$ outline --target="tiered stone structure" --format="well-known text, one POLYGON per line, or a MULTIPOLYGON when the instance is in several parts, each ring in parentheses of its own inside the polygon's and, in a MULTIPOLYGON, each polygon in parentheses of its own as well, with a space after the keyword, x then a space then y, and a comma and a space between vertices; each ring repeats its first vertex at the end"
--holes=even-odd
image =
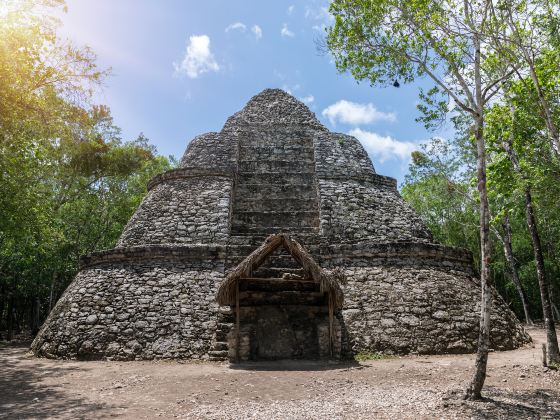
MULTIPOLYGON (((473 273, 472 256, 465 250, 435 244, 423 222, 397 193, 396 180, 377 174, 363 146, 352 136, 328 132, 302 102, 280 90, 266 90, 250 100, 243 110, 230 117, 220 132, 203 134, 192 140, 177 169, 156 176, 149 184, 149 192, 123 232, 116 248, 82 257, 80 272, 56 305, 31 347, 36 355, 51 357, 104 358, 122 360, 164 358, 225 359, 234 322, 231 308, 219 307, 215 300, 217 288, 231 269, 254 250, 269 233, 287 232, 304 246, 324 270, 341 269, 348 281, 342 285, 345 306, 336 313, 340 352, 346 356, 365 351, 424 354, 474 352, 478 334, 479 284, 473 273)), ((269 335, 259 341, 274 349, 275 322, 265 319, 271 313, 298 314, 296 322, 286 315, 282 329, 293 332, 292 346, 302 346, 324 335, 324 324, 300 334, 321 310, 321 300, 305 298, 305 286, 296 281, 293 289, 286 289, 257 301, 250 287, 245 293, 247 322, 263 322, 269 335), (290 296, 285 302, 277 296, 290 296)), ((497 350, 513 349, 531 340, 502 299, 496 293, 492 319, 492 347, 497 350)), ((279 253, 262 266, 252 276, 262 279, 298 278, 299 268, 287 253, 279 253)), ((320 345, 312 353, 294 349, 293 356, 325 355, 320 345)), ((267 354, 285 358, 289 349, 267 354)))

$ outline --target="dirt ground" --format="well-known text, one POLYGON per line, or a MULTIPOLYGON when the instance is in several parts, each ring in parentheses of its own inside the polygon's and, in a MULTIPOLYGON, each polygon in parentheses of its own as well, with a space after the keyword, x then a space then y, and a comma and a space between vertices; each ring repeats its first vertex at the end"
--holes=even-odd
POLYGON ((463 402, 461 396, 472 370, 474 355, 413 356, 356 363, 337 364, 320 362, 299 362, 293 361, 244 364, 233 368, 226 363, 132 362, 87 362, 38 359, 28 355, 26 346, 0 346, 0 418, 105 418, 109 417, 134 418, 227 418, 290 419, 309 418, 334 419, 379 418, 450 419, 505 418, 560 418, 560 372, 544 369, 541 363, 541 344, 545 338, 542 330, 531 328, 530 332, 535 342, 533 346, 507 352, 491 353, 485 391, 486 400, 479 402, 463 402))

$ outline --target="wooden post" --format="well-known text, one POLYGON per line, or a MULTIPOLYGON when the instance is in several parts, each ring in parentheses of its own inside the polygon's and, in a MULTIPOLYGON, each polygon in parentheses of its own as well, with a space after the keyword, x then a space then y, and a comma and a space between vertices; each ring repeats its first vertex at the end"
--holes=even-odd
POLYGON ((333 320, 334 311, 333 304, 333 299, 332 292, 328 292, 328 300, 329 322, 329 345, 330 357, 332 358, 334 355, 334 341, 333 320))
POLYGON ((240 350, 240 316, 239 295, 239 279, 237 279, 236 282, 236 358, 236 363, 239 363, 240 359, 240 354, 239 356, 240 350))

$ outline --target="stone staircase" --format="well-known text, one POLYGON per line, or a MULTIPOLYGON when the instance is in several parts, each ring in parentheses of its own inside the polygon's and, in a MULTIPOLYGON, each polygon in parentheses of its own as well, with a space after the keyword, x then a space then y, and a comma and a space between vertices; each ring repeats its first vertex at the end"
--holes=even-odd
POLYGON ((231 308, 224 307, 220 307, 218 314, 215 342, 213 344, 212 348, 208 353, 210 361, 220 361, 227 360, 228 356, 228 346, 227 337, 229 332, 234 328, 235 322, 235 315, 231 308))
MULTIPOLYGON (((231 234, 228 245, 226 268, 231 269, 262 244, 267 236, 274 233, 289 232, 313 254, 318 233, 320 220, 313 143, 312 139, 301 135, 295 135, 291 138, 281 137, 269 132, 264 138, 247 136, 239 140, 238 169, 233 201, 231 228, 231 234)), ((319 292, 318 285, 307 280, 294 280, 295 276, 303 276, 302 267, 283 249, 277 249, 249 279, 244 279, 240 285, 240 299, 243 305, 296 305, 319 306, 324 305, 324 296, 319 292)), ((222 308, 219 314, 216 341, 213 349, 209 352, 211 360, 224 360, 228 353, 227 335, 234 326, 235 316, 230 308, 222 308)))
POLYGON ((286 305, 317 306, 326 305, 325 294, 319 291, 319 285, 311 281, 286 279, 280 278, 247 278, 242 281, 240 285, 240 300, 243 306, 278 305, 286 305))
POLYGON ((298 136, 293 139, 269 135, 265 142, 258 138, 248 137, 240 139, 237 178, 233 201, 231 234, 236 235, 261 237, 271 233, 290 232, 299 234, 318 231, 320 221, 315 172, 314 152, 312 139, 298 136))

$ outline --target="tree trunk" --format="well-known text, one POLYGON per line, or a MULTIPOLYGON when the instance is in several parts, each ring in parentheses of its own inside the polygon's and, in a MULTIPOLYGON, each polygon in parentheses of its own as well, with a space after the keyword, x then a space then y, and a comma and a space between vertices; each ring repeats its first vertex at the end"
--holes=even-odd
POLYGON ((53 272, 51 280, 50 290, 49 297, 49 301, 48 314, 50 313, 54 305, 55 301, 55 289, 56 285, 57 273, 53 272))
POLYGON ((552 307, 555 318, 554 320, 555 322, 560 321, 560 312, 558 308, 555 304, 554 302, 551 302, 552 307))
POLYGON ((558 341, 553 318, 552 310, 552 306, 549 293, 549 283, 546 274, 540 239, 538 232, 534 210, 532 203, 532 199, 530 186, 526 186, 524 190, 526 216, 528 228, 530 232, 537 272, 537 276, 538 280, 543 312, 543 316, 545 327, 547 334, 548 356, 551 363, 560 363, 560 353, 558 345, 558 341))
POLYGON ((39 297, 37 296, 34 300, 33 320, 32 325, 32 333, 34 337, 38 332, 39 332, 41 316, 41 301, 39 297))
POLYGON ((475 119, 475 136, 477 147, 477 164, 478 188, 480 199, 480 230, 481 252, 481 309, 478 345, 475 366, 475 371, 464 398, 472 400, 481 398, 481 392, 486 378, 490 333, 490 316, 492 304, 490 268, 490 222, 486 180, 486 162, 485 143, 483 133, 483 124, 482 109, 475 119))
POLYGON ((529 73, 537 94, 538 100, 541 106, 541 113, 545 121, 549 135, 551 146, 556 155, 557 158, 560 158, 560 137, 558 129, 551 110, 549 106, 549 102, 546 98, 535 70, 535 64, 527 52, 523 50, 526 60, 529 65, 529 73))
POLYGON ((503 248, 505 256, 510 268, 512 280, 521 300, 525 316, 525 320, 528 325, 533 325, 533 322, 531 318, 526 293, 519 278, 517 269, 513 255, 511 240, 512 240, 511 226, 510 226, 508 213, 506 212, 502 223, 504 231, 503 242, 503 248))
POLYGON ((4 339, 3 338, 2 333, 3 327, 6 327, 6 324, 4 322, 4 311, 6 298, 5 295, 5 289, 1 284, 0 286, 0 340, 4 339))
MULTIPOLYGON (((543 317, 547 334, 548 355, 551 363, 560 363, 560 352, 552 312, 552 306, 549 291, 549 283, 546 274, 543 255, 532 201, 531 188, 530 184, 526 183, 524 187, 524 191, 526 222, 530 233, 536 267, 543 313, 543 317)), ((503 147, 507 153, 510 160, 515 171, 521 176, 522 180, 526 181, 516 153, 513 147, 513 132, 509 139, 502 141, 503 147)), ((515 107, 511 106, 512 113, 515 113, 515 107)))
POLYGON ((7 315, 7 341, 11 341, 13 338, 13 330, 14 324, 13 326, 14 316, 14 291, 10 291, 9 298, 8 296, 7 315))

